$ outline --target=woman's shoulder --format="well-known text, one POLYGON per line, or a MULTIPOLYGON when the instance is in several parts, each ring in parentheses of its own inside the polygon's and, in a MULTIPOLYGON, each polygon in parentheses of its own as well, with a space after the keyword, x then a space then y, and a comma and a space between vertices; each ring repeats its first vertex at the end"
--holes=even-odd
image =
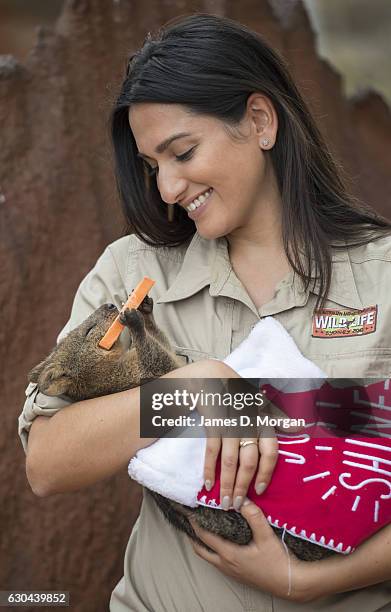
POLYGON ((358 264, 368 262, 379 262, 380 265, 391 261, 391 233, 390 235, 371 241, 363 245, 350 247, 349 252, 350 260, 354 263, 358 264))
POLYGON ((174 247, 162 246, 155 246, 144 242, 141 238, 134 234, 129 234, 118 239, 108 245, 107 249, 111 254, 115 261, 123 265, 129 258, 147 254, 158 259, 162 258, 169 259, 176 261, 182 261, 184 254, 189 246, 189 242, 174 247))
POLYGON ((366 304, 382 304, 391 318, 391 303, 389 297, 389 289, 391 278, 391 236, 387 236, 376 240, 374 240, 364 245, 348 248, 349 257, 348 259, 350 272, 353 276, 358 293, 362 301, 366 304))
POLYGON ((123 280, 124 286, 133 285, 144 276, 149 276, 159 282, 161 286, 169 285, 177 275, 179 270, 183 263, 190 240, 178 246, 154 246, 147 243, 134 234, 122 237, 107 246, 105 253, 102 258, 109 257, 111 262, 111 266, 114 266, 118 274, 123 280))
POLYGON ((98 268, 105 268, 105 277, 110 272, 111 276, 121 280, 121 285, 126 288, 128 294, 145 275, 155 280, 155 285, 150 294, 155 301, 171 286, 181 269, 190 241, 174 247, 162 246, 152 246, 133 234, 122 237, 109 245, 102 256, 102 261, 98 264, 98 268), (108 257, 111 273, 103 262, 108 257))

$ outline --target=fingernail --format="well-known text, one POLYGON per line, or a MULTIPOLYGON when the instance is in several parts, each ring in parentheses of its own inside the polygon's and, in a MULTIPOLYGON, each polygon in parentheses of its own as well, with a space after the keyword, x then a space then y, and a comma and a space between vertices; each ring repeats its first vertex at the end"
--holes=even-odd
POLYGON ((246 506, 252 502, 246 497, 244 501, 243 502, 242 507, 245 506, 246 506))
POLYGON ((209 480, 205 480, 205 488, 206 488, 208 492, 209 491, 212 489, 212 482, 209 480))
POLYGON ((233 503, 234 508, 238 513, 239 511, 243 501, 243 496, 237 496, 234 501, 234 505, 233 503))
POLYGON ((260 482, 262 483, 258 483, 255 487, 255 490, 257 494, 257 495, 261 495, 265 490, 267 486, 267 484, 263 482, 260 482))
POLYGON ((225 511, 229 510, 231 504, 230 501, 230 497, 228 496, 224 496, 222 500, 222 507, 225 511))

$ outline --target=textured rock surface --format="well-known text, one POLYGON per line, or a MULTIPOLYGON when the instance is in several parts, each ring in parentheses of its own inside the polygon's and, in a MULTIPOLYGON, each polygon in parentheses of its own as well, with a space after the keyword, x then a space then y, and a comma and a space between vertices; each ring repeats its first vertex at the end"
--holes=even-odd
POLYGON ((387 148, 391 130, 390 110, 377 95, 369 95, 349 104, 342 96, 339 75, 315 55, 313 34, 300 3, 285 3, 290 13, 284 13, 284 1, 250 0, 205 0, 191 1, 149 0, 148 5, 138 0, 68 0, 55 31, 41 29, 35 46, 23 66, 9 56, 0 57, 0 236, 1 337, 4 423, 0 435, 2 502, 0 506, 0 581, 2 588, 71 590, 71 607, 77 611, 96 612, 107 610, 111 590, 122 575, 123 556, 130 530, 137 514, 140 494, 124 473, 81 492, 44 499, 36 498, 29 489, 24 472, 24 456, 16 434, 16 420, 21 408, 27 371, 53 346, 57 333, 67 319, 75 290, 106 244, 121 235, 123 224, 115 192, 106 124, 109 110, 119 83, 127 54, 141 43, 146 32, 176 15, 198 10, 225 14, 258 30, 283 53, 339 159, 353 179, 354 192, 391 217, 389 200, 391 164, 387 148))

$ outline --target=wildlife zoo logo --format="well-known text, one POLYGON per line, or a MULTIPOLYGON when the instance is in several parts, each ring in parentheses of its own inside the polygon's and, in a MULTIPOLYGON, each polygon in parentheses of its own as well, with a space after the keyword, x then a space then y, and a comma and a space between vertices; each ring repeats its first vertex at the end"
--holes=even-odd
POLYGON ((361 310, 343 309, 326 309, 315 311, 312 322, 312 337, 324 338, 337 337, 358 336, 373 333, 376 329, 378 306, 374 305, 361 310))

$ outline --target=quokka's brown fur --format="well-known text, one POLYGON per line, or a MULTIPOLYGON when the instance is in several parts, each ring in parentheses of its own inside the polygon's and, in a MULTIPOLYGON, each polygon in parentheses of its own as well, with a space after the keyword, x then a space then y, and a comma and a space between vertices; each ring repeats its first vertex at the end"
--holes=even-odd
MULTIPOLYGON (((68 334, 52 351, 45 360, 38 364, 29 374, 29 381, 37 383, 40 391, 51 396, 65 395, 74 401, 79 401, 126 390, 161 376, 179 367, 178 360, 164 333, 157 328, 152 313, 153 301, 147 296, 138 310, 126 310, 121 321, 129 329, 131 340, 130 348, 124 349, 119 339, 109 352, 98 347, 98 343, 118 314, 117 308, 111 304, 102 305, 77 327, 68 334)), ((148 491, 169 522, 195 540, 199 541, 188 519, 192 517, 202 527, 235 543, 246 544, 251 541, 252 533, 246 520, 236 511, 225 511, 204 507, 193 509, 171 501, 154 492, 148 491)), ((300 558, 306 560, 317 560, 329 555, 330 551, 322 547, 286 534, 284 539, 289 548, 300 558)), ((274 528, 276 533, 281 534, 281 529, 274 528)))

